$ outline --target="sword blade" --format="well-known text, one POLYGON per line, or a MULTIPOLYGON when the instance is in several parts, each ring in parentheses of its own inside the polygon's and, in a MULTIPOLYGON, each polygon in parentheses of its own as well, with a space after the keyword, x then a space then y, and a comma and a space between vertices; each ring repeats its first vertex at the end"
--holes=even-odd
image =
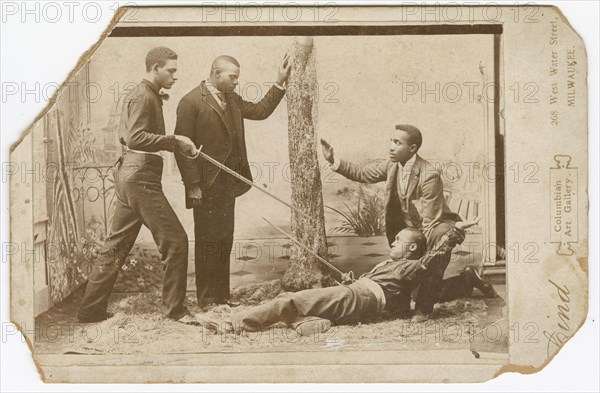
POLYGON ((314 256, 318 260, 332 270, 343 276, 345 274, 342 272, 311 249, 296 239, 292 236, 288 234, 282 229, 264 217, 261 218, 272 226, 272 227, 299 246, 314 256))
POLYGON ((201 157, 208 161, 220 169, 233 176, 237 179, 259 190, 267 195, 283 204, 296 212, 302 215, 306 218, 310 220, 311 218, 310 216, 292 206, 291 204, 270 192, 261 187, 257 185, 253 182, 242 176, 233 170, 206 154, 199 150, 197 152, 197 156, 201 157))

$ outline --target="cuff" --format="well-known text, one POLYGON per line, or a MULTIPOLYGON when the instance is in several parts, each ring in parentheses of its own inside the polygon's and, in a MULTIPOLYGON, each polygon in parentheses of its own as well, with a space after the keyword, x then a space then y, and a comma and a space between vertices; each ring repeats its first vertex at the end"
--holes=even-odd
POLYGON ((284 87, 280 84, 276 82, 275 84, 274 82, 274 86, 279 89, 285 92, 286 91, 285 87, 284 87))
POLYGON ((453 227, 449 233, 449 237, 451 237, 453 242, 455 242, 455 244, 462 244, 466 237, 466 234, 464 230, 456 227, 453 227))
POLYGON ((340 163, 340 159, 334 156, 334 162, 333 164, 329 164, 330 169, 333 171, 337 172, 338 168, 339 170, 340 163))
POLYGON ((452 231, 461 236, 464 236, 466 232, 465 231, 464 229, 459 228, 455 226, 453 226, 452 229, 452 231))
POLYGON ((176 144, 176 139, 175 135, 166 135, 167 147, 166 151, 167 150, 174 153, 176 144))

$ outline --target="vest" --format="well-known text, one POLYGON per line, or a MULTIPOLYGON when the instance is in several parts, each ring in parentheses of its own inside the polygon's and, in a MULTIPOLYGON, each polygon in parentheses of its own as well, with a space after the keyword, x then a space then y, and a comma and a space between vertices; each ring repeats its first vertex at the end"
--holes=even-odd
MULTIPOLYGON (((386 233, 390 245, 392 244, 397 233, 401 230, 408 227, 415 227, 416 225, 411 221, 409 213, 409 200, 408 195, 401 193, 400 189, 399 178, 398 180, 399 174, 392 179, 393 183, 390 192, 390 197, 387 208, 386 215, 386 233)), ((407 187, 407 193, 408 191, 408 185, 407 187)))

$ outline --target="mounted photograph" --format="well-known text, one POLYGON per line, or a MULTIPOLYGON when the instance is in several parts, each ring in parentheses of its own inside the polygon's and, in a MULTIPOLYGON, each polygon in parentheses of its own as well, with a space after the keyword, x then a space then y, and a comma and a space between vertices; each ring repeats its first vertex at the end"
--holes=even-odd
POLYGON ((587 109, 585 46, 555 7, 530 7, 523 14, 536 23, 517 23, 508 7, 449 7, 434 7, 439 17, 422 19, 423 7, 328 7, 232 7, 195 7, 122 7, 97 43, 84 55, 44 112, 11 150, 11 241, 33 252, 11 252, 11 320, 25 331, 42 380, 61 383, 266 382, 482 382, 507 371, 530 372, 541 369, 584 322, 587 308, 587 109), (549 30, 561 37, 555 44, 547 40, 549 30), (564 134, 560 147, 550 140, 564 134))

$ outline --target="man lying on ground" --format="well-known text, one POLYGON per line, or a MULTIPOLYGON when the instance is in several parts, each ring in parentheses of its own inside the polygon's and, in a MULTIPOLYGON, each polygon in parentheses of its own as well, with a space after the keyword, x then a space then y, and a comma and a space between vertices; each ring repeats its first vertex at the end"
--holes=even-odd
MULTIPOLYGON (((377 265, 369 272, 364 274, 356 281, 350 284, 324 288, 310 289, 297 292, 285 292, 268 302, 232 316, 230 321, 224 321, 220 327, 218 322, 199 314, 195 315, 198 321, 206 329, 217 332, 222 328, 227 332, 256 331, 263 330, 276 323, 284 322, 304 336, 327 331, 333 323, 340 325, 366 321, 386 313, 392 318, 405 318, 410 316, 410 307, 411 293, 420 284, 428 269, 441 261, 446 253, 464 240, 466 229, 476 224, 477 220, 469 222, 459 222, 446 233, 434 247, 427 251, 426 239, 421 231, 411 228, 405 228, 398 233, 392 245, 389 259, 377 265)), ((462 297, 470 296, 474 287, 479 288, 488 298, 497 296, 492 286, 481 278, 474 267, 468 266, 460 275, 444 280, 438 301, 447 301, 462 297)))

